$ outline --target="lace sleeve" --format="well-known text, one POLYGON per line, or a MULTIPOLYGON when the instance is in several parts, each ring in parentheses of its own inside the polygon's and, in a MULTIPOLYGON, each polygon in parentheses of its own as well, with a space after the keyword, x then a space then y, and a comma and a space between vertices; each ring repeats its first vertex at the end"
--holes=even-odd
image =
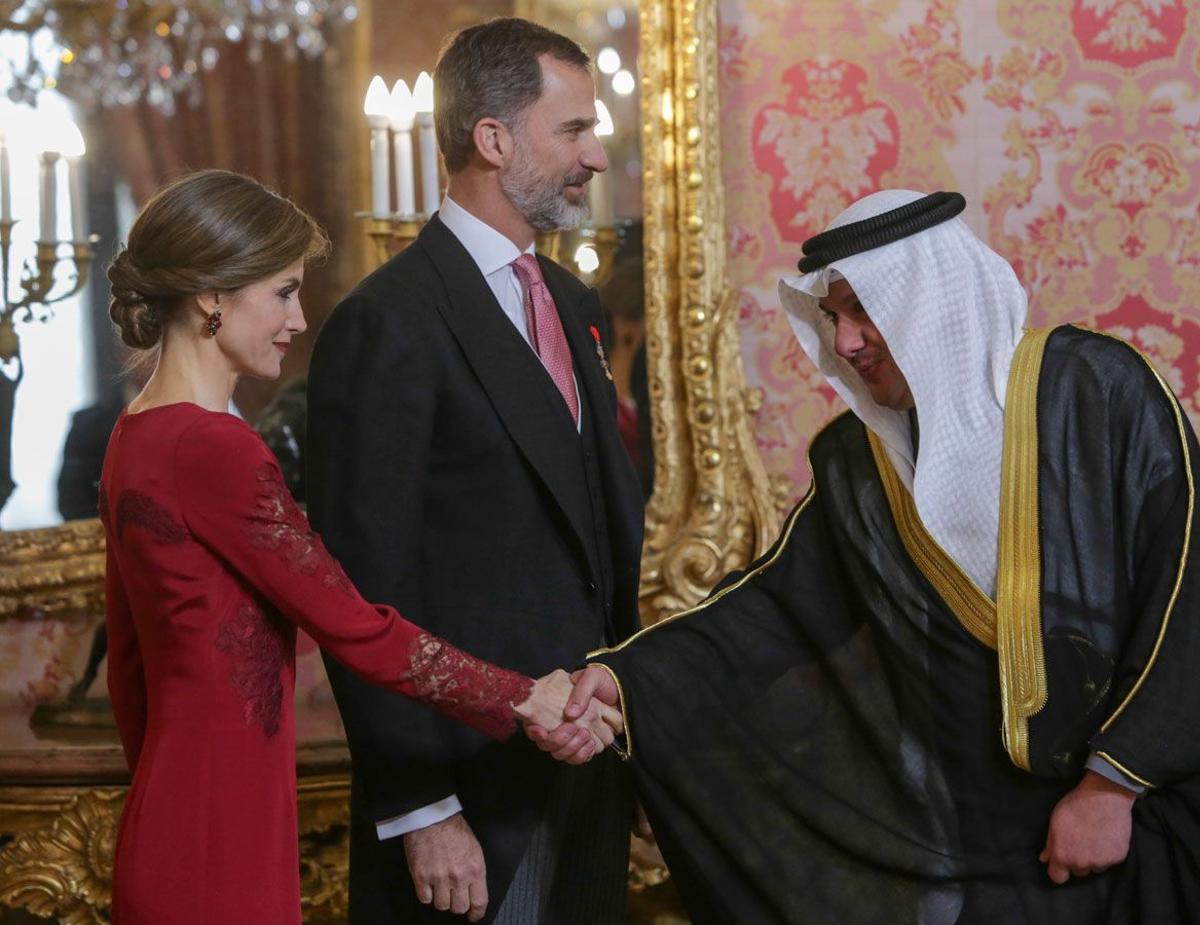
POLYGON ((501 739, 511 734, 516 726, 513 709, 530 697, 534 682, 531 678, 496 666, 476 658, 439 638, 421 631, 413 640, 410 650, 410 671, 416 699, 432 706, 447 715, 480 729, 494 738, 501 739))

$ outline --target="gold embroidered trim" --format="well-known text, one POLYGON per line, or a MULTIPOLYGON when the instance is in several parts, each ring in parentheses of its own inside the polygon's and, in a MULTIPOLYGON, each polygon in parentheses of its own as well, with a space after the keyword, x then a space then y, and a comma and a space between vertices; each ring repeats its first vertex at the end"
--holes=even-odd
POLYGON ((1098 750, 1094 753, 1106 761, 1131 780, 1148 788, 1154 788, 1153 784, 1134 773, 1113 758, 1106 752, 1098 750))
MULTIPOLYGON (((727 594, 737 589, 769 567, 778 559, 787 545, 794 525, 815 494, 815 480, 808 493, 792 513, 784 526, 781 539, 774 555, 757 568, 748 572, 739 580, 712 597, 706 599, 694 607, 668 617, 652 625, 641 630, 617 646, 599 649, 589 653, 588 658, 612 652, 618 652, 644 635, 682 618, 703 610, 720 600, 727 594)), ((619 678, 613 669, 601 664, 612 676, 620 691, 623 719, 626 725, 625 732, 627 747, 627 757, 633 757, 634 741, 632 731, 625 708, 625 695, 619 678)))
MULTIPOLYGON (((748 572, 728 587, 702 601, 695 606, 660 620, 652 626, 636 632, 622 643, 608 648, 589 651, 588 658, 621 650, 647 633, 713 605, 728 593, 737 589, 771 565, 784 551, 792 534, 792 528, 816 491, 815 481, 785 523, 779 546, 775 548, 775 554, 756 569, 748 572)), ((634 757, 634 729, 629 724, 629 715, 625 710, 625 691, 613 669, 599 662, 588 662, 598 665, 610 674, 620 694, 620 715, 625 724, 625 758, 634 757)))
POLYGON ((1140 350, 1120 338, 1102 331, 1094 332, 1123 343, 1137 354, 1145 362, 1166 395, 1174 413, 1184 461, 1184 471, 1187 483, 1187 511, 1184 538, 1175 583, 1162 619, 1160 630, 1153 649, 1145 667, 1134 685, 1109 718, 1102 724, 1100 731, 1104 733, 1121 714, 1142 686, 1154 664, 1161 648, 1181 587, 1189 552, 1195 500, 1195 489, 1191 467, 1190 453, 1182 414, 1176 397, 1149 360, 1140 350))
MULTIPOLYGON (((597 649, 587 653, 587 660, 602 654, 618 652, 643 636, 677 620, 705 609, 740 587, 775 563, 787 546, 793 529, 798 519, 816 494, 815 476, 807 493, 785 522, 774 554, 759 566, 743 575, 738 581, 693 607, 670 616, 648 627, 644 628, 616 646, 597 649)), ((620 680, 615 671, 606 665, 600 665, 610 673, 620 693, 627 748, 627 757, 632 757, 634 749, 634 738, 625 707, 625 695, 620 680)), ((824 430, 850 412, 846 411, 838 415, 819 430, 810 441, 809 448, 814 444, 824 430)), ((811 458, 808 458, 809 466, 811 472, 811 458)))
POLYGON ((903 544, 911 559, 931 584, 961 624, 977 641, 992 649, 996 649, 996 615, 994 603, 958 565, 929 532, 921 521, 911 494, 899 478, 880 439, 868 429, 867 434, 891 512, 903 544))
POLYGON ((1016 348, 1011 365, 1005 400, 997 576, 996 631, 1003 716, 1003 741, 1015 766, 1030 771, 1028 721, 1046 705, 1048 695, 1042 632, 1040 596, 1041 574, 1038 493, 1038 432, 1037 409, 1038 386, 1046 342, 1053 328, 1028 329, 1016 348))
POLYGON ((621 759, 627 761, 632 755, 632 740, 623 686, 618 676, 612 668, 601 663, 595 663, 595 667, 599 667, 608 673, 617 688, 619 696, 619 708, 622 715, 622 721, 624 725, 626 745, 624 748, 614 742, 610 747, 619 755, 621 759))

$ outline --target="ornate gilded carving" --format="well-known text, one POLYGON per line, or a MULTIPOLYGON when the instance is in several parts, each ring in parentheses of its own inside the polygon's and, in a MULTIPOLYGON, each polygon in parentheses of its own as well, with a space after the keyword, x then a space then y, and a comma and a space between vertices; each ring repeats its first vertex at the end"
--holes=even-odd
POLYGON ((300 843, 300 865, 302 905, 306 922, 344 922, 348 913, 349 813, 350 791, 348 777, 334 775, 329 777, 304 779, 298 783, 300 843))
POLYGON ((0 852, 0 906, 22 908, 41 916, 54 916, 63 925, 102 925, 107 922, 111 898, 112 860, 120 811, 124 796, 123 788, 84 791, 69 800, 45 827, 22 834, 0 852))
POLYGON ((770 480, 758 454, 749 420, 759 401, 745 387, 736 322, 736 297, 726 281, 725 227, 720 158, 716 0, 648 0, 641 4, 646 310, 652 428, 655 454, 655 491, 648 506, 641 590, 643 621, 649 624, 699 601, 723 575, 751 561, 775 536, 780 520, 770 480))
POLYGON ((348 914, 348 886, 349 832, 347 812, 347 821, 330 829, 302 834, 300 841, 300 867, 302 908, 307 921, 344 921, 348 914))
POLYGON ((99 519, 72 521, 57 527, 29 530, 0 532, 0 619, 40 619, 50 615, 60 618, 93 615, 103 610, 104 550, 104 535, 99 519))
MULTIPOLYGON (((21 908, 40 916, 53 917, 63 925, 101 925, 108 922, 111 901, 112 863, 120 814, 127 789, 120 787, 71 790, 33 786, 6 788, 0 802, 0 815, 7 824, 20 820, 20 832, 0 852, 0 908, 21 908)), ((346 775, 330 775, 299 780, 300 867, 302 904, 307 922, 345 921, 348 900, 349 784, 346 775)))

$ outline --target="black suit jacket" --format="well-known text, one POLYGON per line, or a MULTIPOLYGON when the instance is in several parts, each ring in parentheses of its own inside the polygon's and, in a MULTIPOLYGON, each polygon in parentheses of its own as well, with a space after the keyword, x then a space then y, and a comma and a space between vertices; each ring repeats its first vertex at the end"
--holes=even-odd
MULTIPOLYGON (((412 245, 365 279, 332 313, 318 337, 309 374, 308 501, 311 521, 366 598, 395 606, 404 616, 477 656, 534 676, 576 666, 602 635, 619 640, 638 628, 637 590, 643 516, 639 484, 616 431, 616 394, 601 365, 591 329, 603 327, 598 297, 561 266, 538 258, 570 346, 584 414, 592 416, 594 455, 607 523, 597 532, 581 463, 581 437, 549 375, 501 309, 468 252, 435 215, 412 245), (597 550, 598 535, 610 548, 597 550)), ((368 686, 327 657, 331 682, 346 725, 355 771, 351 876, 352 912, 356 921, 421 920, 398 841, 377 842, 374 824, 456 794, 485 851, 493 909, 497 908, 537 821, 557 767, 520 735, 498 744, 385 690, 368 686)))

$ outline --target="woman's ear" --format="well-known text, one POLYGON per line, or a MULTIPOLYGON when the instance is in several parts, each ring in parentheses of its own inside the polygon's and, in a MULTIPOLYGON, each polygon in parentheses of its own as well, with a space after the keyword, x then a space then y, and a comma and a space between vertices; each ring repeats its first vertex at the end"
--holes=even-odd
POLYGON ((513 138, 507 127, 496 119, 488 117, 478 120, 473 131, 473 138, 477 152, 486 161, 494 167, 501 168, 506 166, 511 159, 513 148, 513 138))
POLYGON ((196 305, 203 314, 207 316, 222 308, 222 299, 220 293, 217 292, 198 293, 193 298, 196 305))

